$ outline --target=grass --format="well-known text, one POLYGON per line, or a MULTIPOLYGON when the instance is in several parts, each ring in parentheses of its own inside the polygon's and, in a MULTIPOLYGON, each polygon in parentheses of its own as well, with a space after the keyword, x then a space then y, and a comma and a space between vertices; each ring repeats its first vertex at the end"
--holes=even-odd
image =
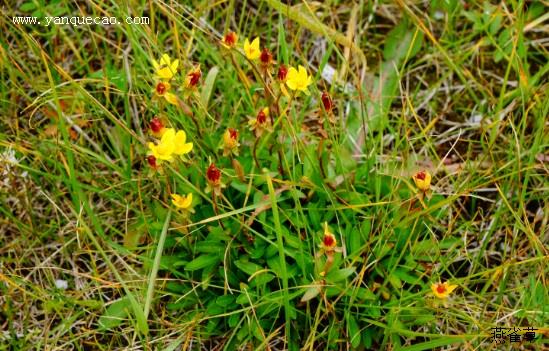
POLYGON ((260 1, 128 2, 94 0, 81 5, 71 2, 14 1, 4 5, 0 41, 0 350, 24 349, 297 350, 544 349, 548 342, 549 141, 548 22, 546 2, 514 1, 497 3, 445 1, 418 2, 298 2, 260 1), (148 142, 157 142, 148 125, 156 115, 169 127, 185 131, 193 151, 155 169, 148 164, 148 142), (181 102, 174 106, 155 94, 156 83, 152 61, 165 53, 181 62, 171 88, 181 102), (236 31, 239 44, 258 35, 275 59, 267 74, 259 62, 246 59, 240 49, 224 49, 219 42, 228 31, 236 31), (121 19, 121 25, 14 24, 14 16, 58 17, 105 16, 121 19), (307 93, 296 93, 276 79, 279 65, 304 66, 313 79, 307 93), (491 340, 494 327, 509 328, 537 328, 535 341, 499 344, 491 340), (247 124, 266 106, 273 125, 258 137, 247 124), (222 149, 227 127, 238 130, 238 155, 222 149), (433 176, 428 193, 419 192, 412 177, 424 169, 433 176), (458 286, 445 300, 433 296, 432 285, 447 281, 458 286), (172 194, 193 194, 192 213, 173 206, 172 194), (202 76, 196 89, 184 88, 186 73, 200 65, 202 76), (149 17, 150 24, 126 24, 126 17, 149 17), (211 163, 220 170, 223 188, 211 178, 211 163), (332 98, 334 109, 328 112, 321 98, 324 91, 332 98), (326 245, 328 232, 335 236, 336 250, 326 245))

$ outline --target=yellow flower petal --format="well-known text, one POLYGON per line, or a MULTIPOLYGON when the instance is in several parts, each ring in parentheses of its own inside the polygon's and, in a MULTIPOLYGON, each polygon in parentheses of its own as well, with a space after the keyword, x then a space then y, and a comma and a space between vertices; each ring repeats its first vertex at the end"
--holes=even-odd
POLYGON ((173 143, 176 133, 174 128, 166 128, 166 130, 161 139, 161 143, 173 143))
POLYGON ((169 103, 174 105, 178 105, 178 100, 177 96, 172 93, 168 92, 164 94, 164 97, 169 103))
POLYGON ((431 289, 433 293, 437 298, 442 299, 446 299, 457 287, 457 285, 452 285, 447 282, 443 282, 445 283, 436 283, 431 285, 431 289))
POLYGON ((189 193, 185 198, 182 204, 183 204, 184 207, 187 208, 191 206, 193 197, 192 198, 192 193, 189 193))
POLYGON ((159 62, 153 59, 152 62, 155 70, 156 76, 162 79, 166 80, 170 80, 177 73, 177 69, 179 64, 179 60, 175 60, 172 62, 170 58, 167 54, 163 54, 161 57, 159 62))
POLYGON ((175 136, 175 140, 176 144, 184 144, 186 141, 186 134, 184 130, 178 130, 175 136))
POLYGON ((177 59, 173 61, 169 66, 173 74, 174 74, 178 71, 177 70, 179 64, 179 60, 177 59))
POLYGON ((257 37, 252 41, 251 45, 248 39, 245 39, 244 46, 244 50, 246 57, 250 60, 254 60, 260 57, 260 44, 259 37, 257 37))
POLYGON ((178 147, 174 153, 178 155, 182 155, 190 152, 191 150, 192 152, 193 144, 194 143, 186 143, 179 147, 178 147))
POLYGON ((186 143, 186 133, 182 130, 181 130, 177 132, 177 133, 174 140, 175 147, 174 152, 176 155, 182 155, 188 153, 192 150, 194 144, 190 143, 186 143))
POLYGON ((164 54, 163 54, 160 61, 160 64, 163 65, 169 66, 171 61, 170 57, 168 56, 170 55, 164 54))
POLYGON ((290 79, 294 80, 296 79, 298 75, 298 71, 293 67, 290 67, 288 70, 286 78, 287 80, 290 79))

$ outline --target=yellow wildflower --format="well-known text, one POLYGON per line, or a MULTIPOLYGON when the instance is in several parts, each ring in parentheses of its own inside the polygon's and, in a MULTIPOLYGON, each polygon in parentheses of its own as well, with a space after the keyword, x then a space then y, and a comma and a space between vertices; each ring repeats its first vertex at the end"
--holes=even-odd
POLYGON ((175 148, 175 144, 174 142, 176 134, 174 128, 167 128, 157 145, 151 142, 147 143, 150 150, 149 154, 154 156, 156 160, 161 161, 173 161, 173 155, 175 148))
POLYGON ((172 62, 170 58, 167 54, 163 54, 159 62, 153 59, 152 61, 155 72, 157 77, 161 79, 169 80, 173 78, 173 76, 177 73, 177 69, 179 64, 179 60, 177 59, 172 62))
POLYGON ((225 35, 222 40, 221 42, 224 47, 227 48, 231 48, 235 46, 238 40, 238 37, 236 33, 231 31, 226 34, 225 35))
POLYGON ((197 66, 190 70, 185 79, 185 87, 188 88, 193 88, 197 86, 200 81, 202 74, 200 67, 201 66, 197 66))
POLYGON ((194 211, 191 207, 193 198, 192 193, 190 193, 186 196, 182 196, 177 194, 171 194, 172 199, 172 203, 179 209, 186 210, 190 212, 194 212, 194 211))
POLYGON ((413 179, 417 188, 424 192, 426 192, 430 187, 431 180, 431 176, 429 172, 427 171, 418 171, 413 177, 413 179))
POLYGON ((443 283, 431 284, 431 289, 434 295, 438 298, 442 299, 446 299, 457 287, 457 285, 453 285, 448 283, 449 282, 445 282, 443 283))
POLYGON ((244 50, 246 57, 250 60, 254 60, 260 57, 260 46, 259 37, 257 37, 252 41, 251 45, 248 39, 245 39, 244 46, 244 50))
POLYGON ((183 130, 179 130, 175 135, 173 143, 174 143, 174 149, 173 153, 176 155, 182 155, 188 153, 192 150, 193 146, 193 143, 186 143, 186 134, 183 130))
POLYGON ((324 234, 322 243, 322 247, 324 251, 329 253, 334 251, 337 245, 337 240, 334 234, 330 232, 327 222, 324 222, 324 234))
POLYGON ((170 92, 169 92, 171 85, 167 82, 158 81, 155 87, 155 93, 157 96, 162 97, 171 104, 178 105, 178 99, 176 95, 170 92))
POLYGON ((300 64, 297 71, 294 67, 289 67, 286 78, 286 85, 292 90, 296 90, 304 92, 308 94, 307 88, 312 82, 312 77, 308 75, 306 69, 302 66, 300 64))
POLYGON ((255 131, 257 137, 261 136, 261 135, 265 129, 269 126, 269 109, 270 108, 266 107, 259 111, 259 112, 255 118, 250 119, 248 123, 250 128, 250 130, 255 131))
POLYGON ((237 130, 232 128, 228 128, 224 134, 223 137, 223 144, 222 146, 224 150, 224 156, 227 156, 232 153, 236 156, 238 156, 238 148, 240 144, 239 145, 238 138, 238 132, 237 130))

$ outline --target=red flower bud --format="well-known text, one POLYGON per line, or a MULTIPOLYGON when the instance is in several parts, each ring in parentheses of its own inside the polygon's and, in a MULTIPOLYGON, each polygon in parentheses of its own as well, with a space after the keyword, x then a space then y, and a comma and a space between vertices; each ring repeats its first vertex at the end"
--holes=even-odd
POLYGON ((201 76, 202 75, 200 70, 196 70, 191 72, 188 74, 188 85, 189 87, 193 87, 197 85, 199 83, 201 76))
POLYGON ((287 67, 283 64, 279 67, 277 76, 280 81, 285 81, 288 71, 287 67))
POLYGON ((333 108, 333 103, 331 98, 328 92, 324 91, 322 94, 321 98, 324 108, 327 112, 330 112, 333 108))
POLYGON ((206 172, 206 175, 209 182, 214 184, 218 184, 220 181, 221 175, 221 171, 216 167, 214 163, 211 163, 206 172))
POLYGON ((166 84, 162 82, 158 82, 155 89, 158 95, 164 95, 165 92, 166 94, 167 88, 166 84))
POLYGON ((149 165, 153 168, 157 168, 157 166, 156 157, 152 155, 148 155, 150 156, 147 156, 147 160, 149 165))
POLYGON ((150 122, 150 128, 153 133, 160 133, 164 126, 162 122, 158 117, 154 117, 150 122))
POLYGON ((236 33, 232 32, 226 33, 222 41, 223 43, 224 44, 229 47, 233 47, 236 45, 237 37, 236 33))
POLYGON ((228 128, 229 134, 232 139, 235 140, 238 138, 238 132, 237 130, 232 128, 228 128))
POLYGON ((421 172, 416 173, 415 177, 420 180, 425 180, 426 176, 426 173, 423 171, 419 171, 421 172))
POLYGON ((257 116, 257 123, 262 124, 266 123, 267 117, 263 110, 260 110, 257 116))
POLYGON ((272 61, 273 56, 272 55, 270 51, 266 48, 264 48, 261 53, 260 56, 260 60, 262 63, 262 64, 266 66, 269 65, 272 61))
POLYGON ((335 241, 334 236, 330 234, 326 234, 325 236, 324 234, 323 242, 326 247, 333 247, 335 243, 335 241))

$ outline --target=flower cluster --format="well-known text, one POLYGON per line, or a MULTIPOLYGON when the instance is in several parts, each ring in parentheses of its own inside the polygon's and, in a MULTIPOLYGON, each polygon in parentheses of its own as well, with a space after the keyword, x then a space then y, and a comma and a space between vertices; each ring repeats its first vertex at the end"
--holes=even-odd
MULTIPOLYGON (((296 68, 292 67, 287 68, 286 66, 281 64, 278 69, 277 74, 278 81, 282 85, 286 85, 290 90, 298 92, 303 92, 309 95, 308 88, 312 83, 312 78, 304 67, 300 65, 296 68)), ((251 42, 247 37, 244 41, 243 46, 243 51, 246 58, 251 61, 260 60, 261 65, 265 71, 273 64, 273 56, 270 50, 266 48, 261 49, 260 44, 260 38, 256 37, 251 42)), ((233 32, 228 32, 223 38, 221 42, 222 46, 229 49, 234 49, 237 45, 238 36, 233 32)), ((285 89, 281 85, 281 89, 284 93, 285 89)))
MULTIPOLYGON (((161 98, 173 105, 179 105, 179 99, 175 94, 171 92, 172 86, 171 82, 175 77, 177 73, 179 65, 179 60, 177 59, 172 61, 168 54, 163 54, 159 61, 153 59, 152 61, 155 72, 154 76, 156 81, 154 87, 154 94, 157 98, 161 98)), ((198 85, 202 76, 202 73, 199 66, 193 66, 188 72, 185 77, 184 86, 188 91, 193 91, 198 85)))
POLYGON ((170 92, 171 86, 169 82, 176 74, 179 66, 179 59, 172 60, 167 54, 163 54, 159 62, 154 59, 152 61, 155 72, 156 81, 155 86, 154 92, 156 97, 164 98, 168 103, 176 105, 178 102, 177 96, 170 92))

